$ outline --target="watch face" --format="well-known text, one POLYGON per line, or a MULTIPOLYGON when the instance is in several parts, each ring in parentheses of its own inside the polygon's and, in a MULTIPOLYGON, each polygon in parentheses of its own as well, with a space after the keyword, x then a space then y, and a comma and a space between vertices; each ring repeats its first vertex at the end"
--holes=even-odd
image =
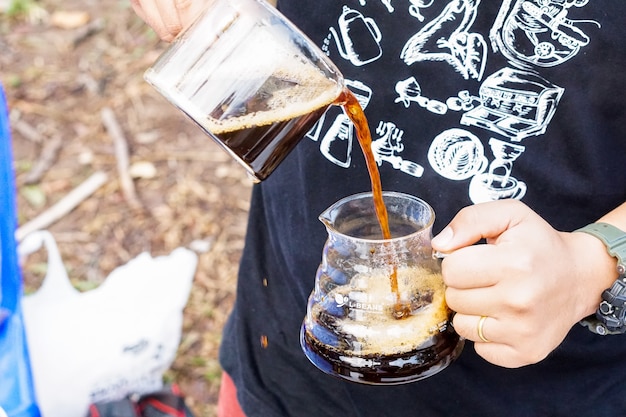
POLYGON ((622 276, 620 276, 609 289, 605 290, 602 295, 603 300, 600 304, 595 316, 606 326, 610 333, 622 333, 626 332, 626 279, 622 276))

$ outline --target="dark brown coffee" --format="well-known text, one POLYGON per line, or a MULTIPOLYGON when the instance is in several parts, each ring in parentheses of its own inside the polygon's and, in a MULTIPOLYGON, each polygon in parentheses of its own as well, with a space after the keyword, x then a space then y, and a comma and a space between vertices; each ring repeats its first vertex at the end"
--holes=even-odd
POLYGON ((335 103, 342 90, 338 84, 316 68, 296 63, 289 63, 289 68, 278 70, 268 77, 241 79, 237 81, 238 88, 237 92, 222 98, 205 117, 192 117, 198 124, 233 156, 242 163, 257 182, 266 179, 320 118, 329 106, 335 103))
POLYGON ((250 169, 256 179, 260 181, 266 179, 293 149, 299 141, 313 126, 326 110, 329 104, 304 115, 288 120, 276 122, 267 125, 255 126, 229 132, 213 134, 224 146, 250 169))
POLYGON ((301 344, 309 360, 320 369, 327 373, 336 375, 355 382, 370 384, 384 384, 389 385, 405 383, 424 379, 437 373, 449 365, 460 353, 463 347, 463 343, 459 343, 459 336, 450 328, 431 337, 420 346, 410 352, 386 355, 378 354, 356 355, 330 346, 321 342, 303 327, 301 334, 301 344))

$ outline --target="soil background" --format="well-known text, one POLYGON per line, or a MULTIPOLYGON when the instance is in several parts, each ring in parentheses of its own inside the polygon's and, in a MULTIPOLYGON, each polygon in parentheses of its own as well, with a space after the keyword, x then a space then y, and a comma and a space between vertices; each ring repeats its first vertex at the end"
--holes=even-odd
MULTIPOLYGON (((128 0, 0 0, 0 81, 4 87, 10 109, 20 226, 39 217, 95 173, 104 172, 108 180, 75 208, 46 227, 55 237, 73 284, 82 291, 98 287, 112 270, 146 251, 154 256, 165 255, 182 245, 198 252, 199 262, 184 318, 183 334, 177 358, 164 378, 181 386, 188 404, 196 416, 214 417, 221 370, 217 358, 222 328, 233 302, 238 262, 243 244, 251 185, 243 170, 181 113, 168 103, 143 80, 143 73, 166 46, 133 12, 128 0), (116 138, 105 120, 113 120, 120 130, 116 138), (128 153, 127 163, 118 148, 120 136, 128 153)), ((37 253, 22 264, 26 292, 37 290, 45 273, 46 255, 37 253)))

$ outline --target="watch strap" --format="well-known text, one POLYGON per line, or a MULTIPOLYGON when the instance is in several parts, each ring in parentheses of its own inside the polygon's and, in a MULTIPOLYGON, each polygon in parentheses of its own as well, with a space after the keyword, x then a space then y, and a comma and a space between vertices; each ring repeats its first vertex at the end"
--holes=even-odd
POLYGON ((613 285, 602 293, 602 301, 595 314, 584 319, 579 323, 594 333, 602 335, 613 334, 622 334, 626 332, 626 233, 615 226, 605 223, 598 222, 590 224, 575 231, 586 233, 592 235, 602 241, 607 248, 608 253, 612 256, 617 258, 618 264, 617 271, 619 275, 613 285))
MULTIPOLYGON (((618 258, 618 269, 620 266, 624 267, 626 260, 626 233, 615 226, 605 223, 598 222, 590 224, 575 231, 591 234, 600 240, 606 245, 608 253, 612 256, 618 258)), ((620 274, 625 273, 622 270, 620 274)))

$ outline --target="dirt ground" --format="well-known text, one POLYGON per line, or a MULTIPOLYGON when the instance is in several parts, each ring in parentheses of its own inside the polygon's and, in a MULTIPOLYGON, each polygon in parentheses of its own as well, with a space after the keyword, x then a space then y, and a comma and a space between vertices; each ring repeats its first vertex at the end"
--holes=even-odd
MULTIPOLYGON (((145 83, 141 75, 166 46, 133 13, 128 0, 0 0, 0 76, 10 107, 18 199, 19 223, 23 225, 47 212, 93 174, 103 171, 108 179, 75 208, 45 227, 54 234, 73 284, 81 290, 87 290, 100 284, 112 270, 146 250, 155 256, 168 254, 179 246, 194 248, 200 257, 190 297, 184 313, 183 335, 177 358, 165 378, 180 385, 195 416, 213 417, 221 370, 216 359, 222 327, 232 304, 238 261, 243 244, 251 184, 242 169, 196 127, 145 83), (127 163, 121 150, 128 149, 127 163)), ((28 258, 23 267, 27 292, 39 287, 45 268, 45 257, 39 254, 28 258)))

